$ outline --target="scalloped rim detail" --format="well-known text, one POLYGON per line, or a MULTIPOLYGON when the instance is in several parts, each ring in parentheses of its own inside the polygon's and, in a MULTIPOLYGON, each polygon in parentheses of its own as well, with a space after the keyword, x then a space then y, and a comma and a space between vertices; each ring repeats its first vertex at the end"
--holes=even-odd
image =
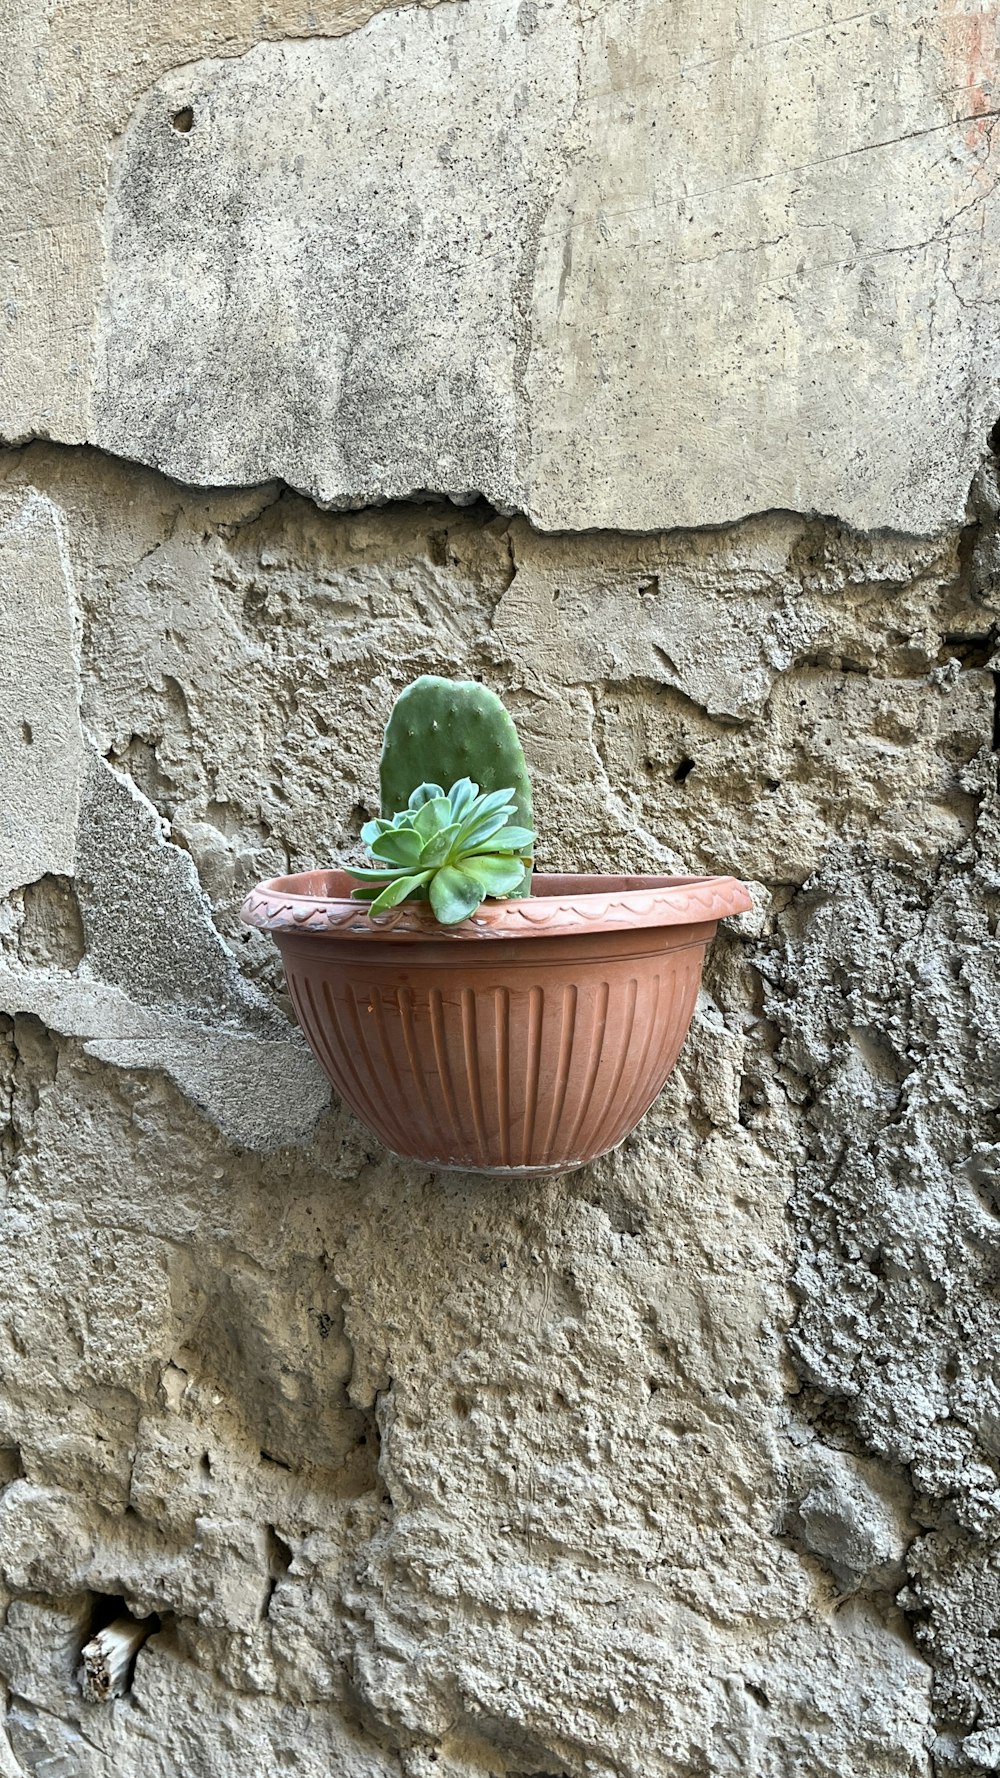
POLYGON ((545 883, 545 892, 521 899, 484 903, 473 917, 455 927, 442 927, 423 903, 408 903, 372 920, 361 903, 350 900, 351 878, 333 869, 276 878, 261 883, 245 898, 240 917, 246 925, 274 935, 293 933, 409 943, 430 939, 447 942, 559 936, 563 934, 708 923, 752 910, 752 900, 745 886, 733 877, 647 877, 534 874, 533 883, 545 883))

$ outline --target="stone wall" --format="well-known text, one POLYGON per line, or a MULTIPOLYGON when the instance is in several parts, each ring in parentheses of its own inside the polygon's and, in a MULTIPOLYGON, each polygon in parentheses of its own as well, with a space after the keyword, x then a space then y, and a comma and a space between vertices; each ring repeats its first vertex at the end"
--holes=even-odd
POLYGON ((0 1778, 502 1778, 927 1778, 1000 1772, 1000 836, 997 699, 1000 487, 987 436, 998 411, 991 13, 970 5, 834 18, 803 0, 761 9, 469 4, 397 9, 137 3, 118 14, 11 2, 7 29, 0 481, 0 1079, 5 1102, 0 1313, 0 1778), (511 1184, 402 1168, 332 1098, 291 1020, 275 953, 237 917, 258 877, 352 856, 376 800, 377 740, 396 691, 420 671, 487 678, 515 714, 535 780, 543 868, 730 871, 752 883, 756 910, 719 934, 682 1062, 648 1118, 617 1154, 563 1180, 511 1184), (122 1609, 149 1623, 127 1693, 113 1703, 85 1702, 77 1678, 82 1642, 122 1609))

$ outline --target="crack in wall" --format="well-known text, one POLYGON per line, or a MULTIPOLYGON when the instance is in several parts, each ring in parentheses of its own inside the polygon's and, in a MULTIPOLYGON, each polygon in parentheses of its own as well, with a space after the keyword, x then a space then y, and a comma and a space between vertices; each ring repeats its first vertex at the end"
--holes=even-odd
MULTIPOLYGON (((465 512, 436 505, 384 507, 334 517, 281 490, 244 496, 224 491, 182 495, 179 509, 173 484, 87 451, 35 449, 1 465, 6 478, 33 477, 73 508, 69 529, 81 552, 79 579, 88 632, 83 669, 89 716, 109 752, 118 734, 155 733, 167 815, 181 824, 205 881, 214 884, 215 918, 225 927, 228 907, 238 896, 238 877, 225 875, 225 857, 247 844, 245 869, 264 871, 255 846, 278 836, 286 846, 325 846, 334 808, 352 808, 371 793, 371 739, 400 680, 444 665, 458 676, 479 672, 506 686, 539 764, 540 801, 547 799, 545 827, 552 834, 593 849, 595 865, 618 845, 624 862, 642 867, 658 824, 674 838, 699 810, 721 823, 697 843, 713 848, 723 869, 740 833, 759 851, 760 821, 749 804, 737 808, 725 786, 733 765, 711 778, 703 747, 718 734, 754 754, 756 771, 771 778, 774 762, 762 752, 781 722, 780 687, 787 682, 812 699, 822 688, 843 686, 865 698, 885 687, 889 707, 866 706, 867 744, 900 749, 912 777, 920 760, 942 760, 951 804, 956 804, 958 778, 973 773, 976 747, 988 741, 994 717, 995 670, 990 667, 990 629, 975 617, 988 563, 988 516, 934 552, 909 540, 859 540, 842 527, 776 517, 710 533, 668 532, 651 552, 644 541, 600 532, 585 540, 552 540, 481 507, 465 512), (731 599, 770 600, 783 611, 783 575, 831 613, 831 635, 821 648, 808 636, 774 667, 775 691, 739 723, 706 717, 704 704, 626 666, 621 680, 578 672, 545 637, 543 621, 553 587, 570 613, 585 581, 582 549, 593 557, 587 572, 615 590, 618 631, 640 610, 664 610, 674 584, 687 573, 693 587, 726 585, 731 599), (139 535, 116 557, 116 515, 128 510, 148 514, 163 506, 160 536, 139 535), (520 664, 515 652, 542 623, 540 658, 551 663, 548 683, 520 664), (907 715, 900 741, 900 715, 911 692, 918 700, 915 711, 963 711, 937 732, 907 715), (503 619, 504 602, 535 579, 544 594, 514 622, 503 619), (637 773, 632 747, 656 757, 653 771, 637 773), (275 806, 266 815, 259 802, 261 784, 275 791, 275 806), (462 613, 453 633, 444 627, 445 604, 462 613), (878 624, 907 630, 884 646, 878 624), (621 786, 635 799, 635 807, 616 808, 621 786), (739 552, 739 587, 733 591, 732 551, 739 552), (763 536, 771 553, 762 571, 757 555, 763 536), (681 757, 695 762, 680 781, 676 775, 681 757), (933 677, 953 654, 959 668, 933 677), (592 829, 579 826, 588 807, 595 811, 592 829), (702 723, 704 742, 692 740, 691 724, 702 723), (918 613, 923 627, 918 645, 912 642, 918 613), (238 738, 239 746, 226 752, 227 731, 238 738), (272 682, 280 693, 272 710, 268 702, 272 682), (569 793, 565 811, 559 800, 561 784, 569 793), (105 510, 96 533, 86 529, 105 510), (183 725, 176 720, 181 704, 188 714, 183 725), (207 665, 205 637, 213 639, 207 665), (250 744, 263 750, 245 758, 250 744), (123 653, 121 636, 133 639, 123 653), (284 696, 293 681, 295 698, 284 696)), ((294 1216, 297 1196, 312 1206, 351 1306, 346 1363, 363 1393, 366 1368, 373 1373, 377 1411, 390 1366, 394 1377, 402 1353, 402 1388, 393 1387, 393 1430, 377 1458, 387 1494, 360 1496, 361 1524, 348 1541, 348 1562, 358 1563, 363 1598, 372 1584, 382 1588, 378 1635, 369 1643, 361 1633, 338 1648, 337 1661, 352 1669, 351 1688, 385 1743, 407 1751, 434 1746, 421 1728, 401 1726, 399 1694, 383 1697, 386 1658, 380 1637, 405 1633, 415 1682, 424 1685, 424 1615, 450 1612, 448 1582, 439 1580, 434 1538, 457 1537, 461 1554, 465 1532, 422 1466, 438 1453, 423 1451, 428 1423, 452 1437, 452 1410, 432 1406, 433 1378, 451 1366, 474 1365, 490 1295, 460 1311, 456 1355, 439 1359, 415 1395, 406 1373, 420 1361, 408 1341, 407 1291, 394 1298, 388 1280, 405 1229, 393 1221, 389 1204, 407 1190, 403 1181, 385 1182, 384 1165, 361 1134, 340 1118, 332 1136, 306 1146, 294 1160, 283 1154, 268 1162, 267 1184, 268 1238, 294 1216), (426 1579, 411 1593, 411 1564, 427 1563, 426 1579), (431 1514, 435 1534, 425 1543, 422 1514, 431 1514), (337 1184, 328 1211, 321 1206, 332 1181, 337 1184), (364 1513, 377 1508, 378 1523, 365 1523, 364 1513), (338 1232, 341 1217, 349 1236, 345 1247, 338 1232), (381 1581, 364 1577, 367 1563, 381 1581), (359 1248, 373 1259, 359 1262, 359 1248)), ((787 1167, 801 1145, 803 1128, 817 1128, 817 1084, 827 1080, 823 1067, 802 1074, 793 1055, 772 1072, 765 1051, 777 1034, 793 1041, 778 1022, 762 1022, 744 969, 736 963, 748 940, 720 939, 706 981, 710 998, 673 1087, 674 1127, 665 1110, 612 1173, 596 1178, 591 1187, 598 1205, 606 1191, 637 1192, 644 1155, 656 1155, 654 1202, 670 1173, 671 1144, 686 1127, 706 1154, 721 1138, 727 1146, 750 1138, 787 1167), (747 1060, 733 1065, 736 1098, 750 1068, 783 1099, 784 1129, 767 1125, 766 1106, 733 1106, 712 1086, 730 1050, 745 1044, 747 1060)), ((184 1105, 166 1098, 154 1078, 137 1081, 134 1099, 128 1076, 113 1069, 88 1070, 70 1045, 68 1082, 91 1083, 83 1127, 120 1093, 133 1110, 122 1122, 123 1151, 170 1119, 173 1165, 205 1175, 215 1219, 238 1186, 239 1168, 255 1164, 210 1137, 184 1105), (217 1189, 211 1182, 216 1164, 225 1177, 217 1189), (208 1140, 212 1165, 200 1158, 208 1140)), ((472 1636, 477 1614, 496 1644, 509 1622, 530 1645, 533 1605, 491 1594, 484 1569, 457 1583, 462 1609, 448 1631, 459 1640, 444 1662, 466 1660, 460 1634, 472 1636)), ((492 1424, 520 1457, 519 1434, 504 1429, 502 1392, 485 1411, 485 1381, 474 1371, 455 1386, 478 1418, 468 1430, 440 1472, 461 1499, 492 1424)), ((551 1575, 559 1566, 567 1537, 554 1513, 547 1460, 536 1453, 517 1472, 535 1476, 530 1538, 520 1558, 551 1575)), ((523 1321, 537 1344, 549 1340, 549 1327, 578 1326, 577 1339, 594 1337, 588 1317, 568 1292, 557 1260, 547 1257, 545 1295, 523 1321)), ((460 1237, 452 1264, 452 1278, 477 1276, 484 1218, 499 1217, 500 1207, 480 1197, 475 1222, 463 1229, 461 1187, 441 1201, 442 1227, 434 1232, 435 1265, 449 1227, 448 1216, 457 1217, 460 1237)), ((806 935, 823 902, 803 869, 790 885, 769 869, 764 875, 774 894, 775 928, 806 935)), ((211 1470, 199 1487, 253 1472, 239 1445, 200 1438, 197 1453, 178 1457, 178 1475, 200 1477, 199 1453, 211 1449, 211 1470)), ((185 1665, 223 1674, 228 1671, 217 1632, 208 1633, 202 1605, 184 1608, 185 1665)), ((238 1391, 250 1396, 288 1370, 289 1357, 280 1335, 269 1330, 257 1352, 244 1334, 247 1379, 238 1391)), ((931 899, 960 869, 971 821, 964 802, 952 833, 943 837, 926 875, 931 899)), ((519 1729, 518 1705, 510 1698, 489 1706, 484 1695, 478 1707, 487 1745, 513 1760, 519 1729)), ((255 1559, 254 1624, 282 1625, 287 1580, 265 1573, 270 1558, 255 1559), (271 1590, 261 1619, 262 1587, 271 1590)), ((820 1444, 835 1436, 861 1465, 874 1446, 867 1428, 851 1441, 838 1414, 825 1418, 811 1400, 808 1418, 820 1444)), ((622 1217, 614 1251, 593 1261, 593 1275, 614 1280, 641 1236, 642 1217, 622 1217)), ((629 1571, 627 1554, 598 1552, 579 1562, 578 1586, 598 1587, 607 1574, 629 1571)), ((227 1326, 252 1325, 255 1300, 268 1295, 268 1260, 259 1260, 249 1269, 245 1304, 227 1317, 227 1326)), ((153 1460, 148 1442, 139 1463, 129 1459, 129 1495, 134 1511, 156 1512, 144 1470, 153 1460)), ((253 1519, 262 1536, 268 1527, 297 1552, 290 1573, 308 1557, 271 1503, 253 1519)), ((698 1617, 721 1640, 728 1634, 727 1604, 712 1594, 698 1602, 698 1617)), ((681 1289, 691 1270, 676 1269, 672 1250, 663 1249, 641 1283, 644 1292, 665 1269, 681 1289)), ((275 1470, 283 1488, 296 1486, 296 1468, 270 1434, 261 1434, 260 1448, 281 1459, 275 1470)), ((607 1732, 603 1722, 577 1736, 567 1769, 573 1771, 607 1732)), ((111 1241, 117 1224, 108 1204, 88 1210, 89 1227, 111 1241)), ((786 1710, 773 1675, 754 1671, 748 1682, 771 1698, 770 1712, 786 1710)), ((592 1235, 568 1238, 569 1264, 587 1270, 592 1250, 592 1235)), ((413 1708, 425 1724, 441 1702, 430 1680, 413 1708)), ((343 1558, 327 1554, 310 1571, 320 1592, 343 1558)), ((553 1726, 531 1729, 535 1748, 557 1750, 558 1737, 553 1726)), ((343 1632, 340 1597, 323 1601, 324 1622, 343 1632)), ((170 1201, 198 1203, 198 1187, 171 1182, 170 1201)), ((206 1265, 204 1236, 173 1235, 171 1251, 181 1256, 193 1238, 206 1265)), ((849 815, 843 789, 825 819, 830 831, 849 815)), ((508 1352, 515 1321, 498 1321, 494 1350, 508 1352)), ((728 1559, 712 1548, 702 1562, 722 1583, 728 1559)), ((637 1766, 638 1755, 617 1754, 619 1770, 650 1770, 648 1748, 637 1766)), ((663 1551, 648 1570, 662 1587, 672 1571, 663 1551)), ((668 641, 659 645, 678 674, 684 665, 683 649, 668 641)), ((545 1361, 568 1387, 561 1368, 570 1361, 557 1345, 545 1361)), ((881 801, 857 806, 871 828, 873 807, 884 812, 885 783, 876 788, 881 801)), ((548 1215, 560 1213, 574 1201, 572 1193, 546 1199, 548 1215)), ((660 1453, 677 1434, 656 1429, 647 1442, 660 1453)), ((536 1423, 553 1424, 567 1409, 550 1402, 536 1423)), ((134 1165, 140 1191, 144 1168, 156 1170, 155 1149, 134 1165)), ((412 1289, 418 1289, 421 1260, 415 1250, 407 1264, 412 1289)), ((920 873, 896 860, 894 881, 906 884, 920 873)), ((434 1214, 433 1193, 420 1190, 419 1215, 434 1214)), ((520 1407, 522 1380, 518 1371, 506 1392, 520 1407)), ((48 1165, 60 1151, 50 1125, 46 1136, 48 1165)), ((309 1536, 331 1535, 318 1509, 309 1536)), ((494 1291, 503 1290, 506 1274, 492 1257, 494 1291)), ((860 1604, 875 1617, 883 1610, 885 1589, 875 1589, 875 1608, 860 1604)), ((803 733, 802 717, 793 711, 787 717, 792 735, 803 733)), ((137 1207, 137 1227, 154 1212, 152 1200, 137 1207)), ((311 1221, 300 1237, 306 1252, 317 1237, 311 1221)), ((591 1657, 586 1641, 576 1662, 582 1676, 591 1657)), ((829 1178, 831 1190, 844 1190, 843 1166, 829 1178)), ((58 1142, 67 1142, 75 1119, 66 1116, 58 1142)), ((925 1577, 917 1575, 920 1601, 931 1597, 925 1577)), ((165 1388, 182 1392, 191 1384, 169 1377, 165 1388)), ((452 1284, 446 1272, 436 1286, 446 1298, 452 1284)), ((911 1621, 935 1606, 911 1605, 911 1621)), ((441 1696, 451 1696, 452 1678, 444 1675, 441 1696)), ((276 1481, 268 1464, 259 1465, 270 1486, 276 1481)), ((511 1225, 502 1222, 504 1242, 512 1242, 511 1225)), ((745 621, 732 618, 732 628, 746 634, 745 621)), ((816 776, 807 754, 803 778, 816 776)), ((864 1064, 878 1060, 869 1041, 864 1064)), ((237 1273, 235 1246, 226 1267, 237 1273)), ((770 946, 772 926, 765 924, 763 943, 770 946)), ((514 1222, 530 1211, 518 1202, 514 1222)), ((437 1325, 441 1312, 436 1305, 428 1325, 437 1325)), ((863 1019, 847 1021, 862 1036, 863 1019)), ((685 826, 685 849, 695 828, 685 826)), ((822 731, 809 746, 822 748, 822 731)), ((207 1383, 203 1412, 211 1408, 207 1383)), ((588 626, 570 615, 577 630, 588 626)))

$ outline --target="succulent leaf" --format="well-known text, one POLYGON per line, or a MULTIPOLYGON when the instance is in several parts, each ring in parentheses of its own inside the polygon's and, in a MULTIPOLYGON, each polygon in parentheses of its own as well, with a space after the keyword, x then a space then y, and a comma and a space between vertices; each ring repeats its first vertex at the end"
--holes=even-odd
MULTIPOLYGON (((386 727, 380 767, 382 814, 387 819, 396 811, 415 806, 411 799, 429 800, 442 793, 440 783, 423 784, 430 774, 451 784, 452 819, 465 819, 481 791, 490 795, 506 785, 505 798, 513 801, 513 817, 522 828, 532 831, 531 782, 513 721, 498 697, 488 687, 473 681, 460 682, 424 675, 405 688, 396 701, 386 727)), ((517 893, 530 894, 530 869, 517 893)))
POLYGON ((513 808, 514 800, 514 791, 510 788, 496 790, 490 793, 481 795, 478 800, 478 812, 480 816, 494 813, 509 805, 513 808))
POLYGON ((447 865, 435 872, 430 884, 430 897, 432 909, 439 923, 446 925, 458 924, 476 911, 484 897, 484 891, 476 878, 457 866, 447 865))
POLYGON ((441 796, 425 802, 414 813, 412 823, 413 828, 423 842, 440 832, 451 823, 452 813, 451 804, 447 797, 441 796))
POLYGON ((392 829, 393 823, 381 818, 376 818, 369 821, 362 827, 360 835, 362 842, 370 848, 375 840, 383 833, 392 829))
POLYGON ((512 791, 501 787, 483 795, 468 777, 444 794, 438 785, 422 784, 413 790, 406 810, 367 826, 372 865, 346 868, 358 885, 352 892, 357 899, 369 902, 373 917, 409 899, 428 900, 440 924, 453 925, 470 916, 487 897, 502 898, 524 892, 534 834, 529 828, 508 823, 516 808, 512 791))
POLYGON ((467 777, 456 781, 449 793, 454 818, 457 819, 464 814, 479 795, 479 786, 467 777))
MULTIPOLYGON (((491 852, 508 851, 520 854, 529 852, 535 837, 530 830, 516 826, 504 826, 494 832, 483 847, 491 852)), ((470 843, 465 841, 465 846, 470 843)))
POLYGON ((440 866, 448 862, 460 828, 456 822, 429 837, 423 846, 420 857, 420 862, 423 868, 440 866))
POLYGON ((484 816, 478 816, 474 813, 464 822, 458 841, 464 849, 472 850, 488 842, 507 825, 509 810, 504 809, 484 816))
POLYGON ((369 846, 374 857, 392 864, 412 868, 421 862, 422 845, 419 834, 410 828, 402 827, 398 829, 392 829, 378 836, 369 846))
POLYGON ((383 888, 381 892, 371 903, 369 911, 373 916, 396 906, 407 899, 429 881, 430 873, 407 876, 400 876, 383 888))
POLYGON ((465 857, 462 862, 462 871, 479 884, 483 895, 498 898, 509 897, 520 884, 525 873, 525 866, 520 859, 493 858, 484 856, 465 857))
POLYGON ((433 799, 443 798, 445 793, 442 787, 434 784, 422 783, 413 790, 408 800, 408 809, 415 811, 433 799))
POLYGON ((386 881, 399 875, 401 871, 401 867, 381 861, 376 861, 375 865, 355 866, 346 863, 344 867, 345 873, 361 881, 386 881))

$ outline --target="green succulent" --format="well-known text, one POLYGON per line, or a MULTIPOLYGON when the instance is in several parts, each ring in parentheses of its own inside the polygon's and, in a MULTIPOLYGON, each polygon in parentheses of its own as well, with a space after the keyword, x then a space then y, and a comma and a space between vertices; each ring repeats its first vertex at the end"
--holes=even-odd
POLYGON ((360 834, 376 862, 370 867, 346 869, 359 883, 352 896, 370 902, 369 913, 374 916, 411 899, 428 900, 439 924, 452 926, 470 917, 487 897, 505 899, 517 893, 530 867, 530 850, 536 837, 529 828, 508 823, 516 809, 513 790, 504 788, 483 795, 469 778, 462 778, 447 793, 437 784, 422 783, 411 793, 407 808, 388 819, 379 817, 367 823, 360 834))
MULTIPOLYGON (((381 816, 390 818, 405 805, 413 790, 426 781, 450 783, 468 777, 486 794, 508 787, 506 793, 515 803, 514 821, 523 828, 533 828, 531 783, 524 755, 513 721, 497 694, 477 681, 454 681, 425 674, 404 688, 395 701, 384 732, 380 764, 381 816)), ((531 894, 530 861, 516 897, 531 894)))

